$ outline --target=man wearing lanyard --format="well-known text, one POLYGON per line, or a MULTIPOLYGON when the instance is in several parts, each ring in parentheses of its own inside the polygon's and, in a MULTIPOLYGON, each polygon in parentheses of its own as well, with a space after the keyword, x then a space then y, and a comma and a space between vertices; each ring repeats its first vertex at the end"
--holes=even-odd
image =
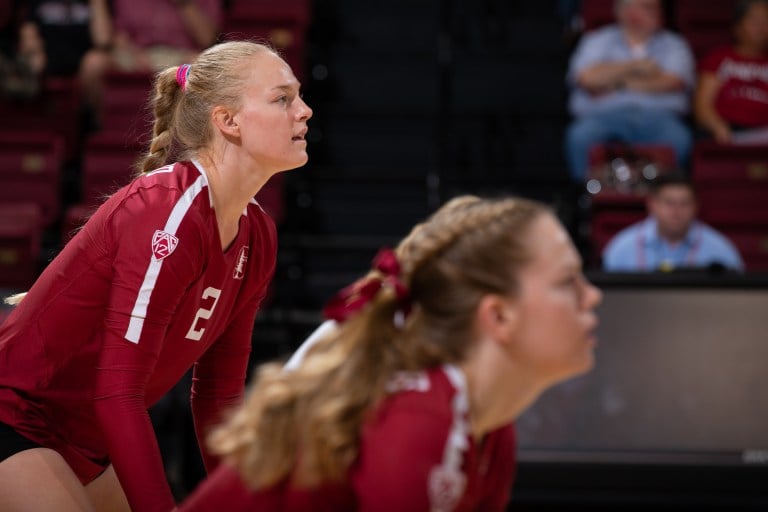
POLYGON ((622 230, 609 242, 603 253, 603 270, 611 272, 640 272, 669 271, 681 268, 699 268, 715 266, 742 271, 744 264, 737 250, 727 238, 708 225, 696 220, 697 207, 694 189, 689 181, 677 174, 659 177, 652 186, 647 203, 649 214, 647 218, 622 230))

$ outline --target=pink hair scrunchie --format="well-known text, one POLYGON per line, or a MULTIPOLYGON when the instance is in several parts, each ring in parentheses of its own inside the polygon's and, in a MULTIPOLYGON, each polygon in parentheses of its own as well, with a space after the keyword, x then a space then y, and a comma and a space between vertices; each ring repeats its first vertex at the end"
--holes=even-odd
POLYGON ((192 65, 186 64, 182 64, 177 69, 176 76, 176 80, 182 91, 185 91, 186 89, 187 80, 191 66, 192 65))

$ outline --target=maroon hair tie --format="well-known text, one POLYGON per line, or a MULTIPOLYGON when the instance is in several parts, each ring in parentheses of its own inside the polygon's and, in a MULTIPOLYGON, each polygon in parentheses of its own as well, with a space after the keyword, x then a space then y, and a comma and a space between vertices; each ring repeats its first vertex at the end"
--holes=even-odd
POLYGON ((323 311, 325 317, 339 322, 343 322, 359 311, 372 300, 383 286, 390 286, 394 290, 399 306, 395 319, 396 323, 401 322, 410 313, 410 296, 407 286, 400 280, 400 266, 395 253, 392 249, 385 248, 380 250, 373 262, 373 268, 382 273, 384 277, 370 277, 359 280, 351 285, 346 287, 336 294, 326 305, 323 311))
POLYGON ((185 91, 186 89, 187 80, 191 66, 192 65, 186 64, 181 64, 177 69, 176 76, 176 80, 178 84, 182 91, 185 91))

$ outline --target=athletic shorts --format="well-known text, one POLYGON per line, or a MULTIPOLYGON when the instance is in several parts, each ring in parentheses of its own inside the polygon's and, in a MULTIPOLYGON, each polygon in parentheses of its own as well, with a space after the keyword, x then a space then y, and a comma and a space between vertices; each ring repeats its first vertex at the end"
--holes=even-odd
MULTIPOLYGON (((106 470, 110 463, 108 459, 95 461, 86 457, 70 445, 63 444, 58 447, 52 448, 60 454, 72 469, 83 485, 87 485, 106 470)), ((22 451, 29 449, 47 447, 23 436, 10 426, 0 421, 0 462, 22 451)))
POLYGON ((30 440, 20 434, 11 427, 3 423, 0 423, 0 462, 22 451, 29 449, 42 447, 41 445, 30 440))

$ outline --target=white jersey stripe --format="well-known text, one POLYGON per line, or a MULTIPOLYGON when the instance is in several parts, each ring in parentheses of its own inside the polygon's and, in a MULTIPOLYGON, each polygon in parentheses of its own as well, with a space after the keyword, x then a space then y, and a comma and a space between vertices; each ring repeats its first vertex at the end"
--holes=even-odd
POLYGON ((447 437, 443 455, 443 459, 439 465, 433 467, 429 475, 428 488, 428 494, 430 501, 430 512, 452 512, 466 490, 467 480, 466 476, 461 469, 465 453, 469 447, 469 428, 467 416, 468 410, 468 400, 466 383, 463 373, 454 366, 445 364, 443 370, 456 391, 452 401, 453 417, 452 425, 447 437))
MULTIPOLYGON (((164 259, 157 260, 153 255, 151 259, 132 311, 125 337, 129 342, 139 343, 152 293, 164 261, 164 259)), ((165 233, 174 235, 183 219, 196 197, 207 183, 204 176, 200 176, 184 193, 174 206, 164 228, 165 233)))
POLYGON ((467 416, 469 409, 468 395, 465 377, 460 369, 452 365, 447 364, 443 366, 443 371, 449 379, 456 390, 452 404, 454 416, 451 430, 446 443, 443 460, 443 466, 451 468, 453 470, 460 471, 463 463, 463 453, 469 448, 468 441, 469 429, 467 416))

